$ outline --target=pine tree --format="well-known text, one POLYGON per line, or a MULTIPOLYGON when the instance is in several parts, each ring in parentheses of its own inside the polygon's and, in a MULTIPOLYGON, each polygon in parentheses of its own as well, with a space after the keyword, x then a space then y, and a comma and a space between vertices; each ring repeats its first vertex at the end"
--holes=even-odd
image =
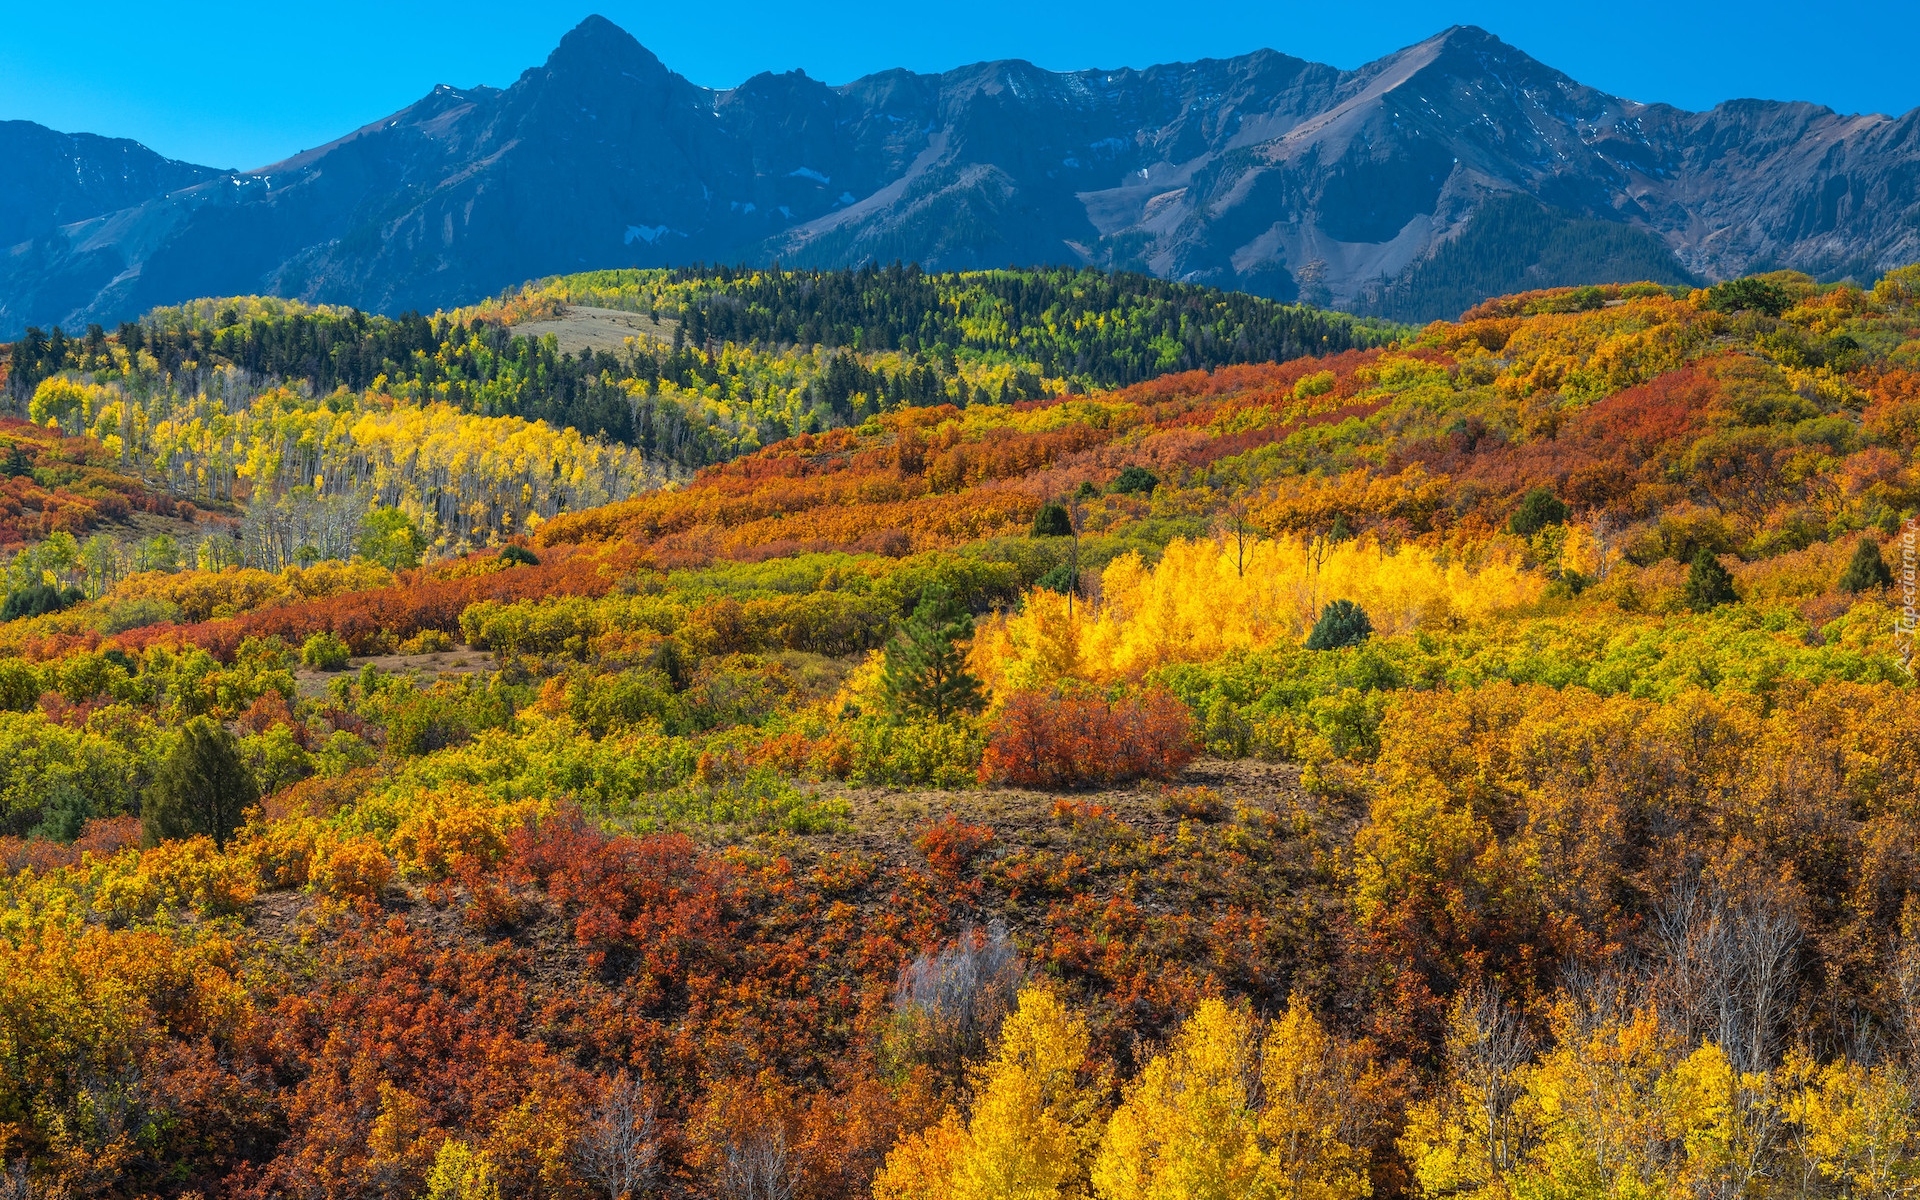
POLYGON ((1526 494, 1509 518, 1509 531, 1519 536, 1529 537, 1550 525, 1564 524, 1570 515, 1569 507, 1545 487, 1536 487, 1526 494))
POLYGON ((1035 516, 1032 528, 1032 536, 1071 536, 1073 532, 1071 519, 1066 506, 1057 502, 1048 502, 1039 509, 1035 516))
POLYGON ((1372 633, 1371 622, 1363 608, 1349 600, 1339 599, 1326 605, 1310 633, 1305 647, 1310 650, 1332 650, 1363 643, 1372 633))
POLYGON ((964 657, 957 644, 973 636, 973 619, 944 584, 932 583, 924 589, 919 604, 898 635, 887 644, 881 683, 887 706, 895 716, 927 715, 941 721, 956 713, 977 710, 983 704, 979 681, 966 670, 964 657))
POLYGON ((1838 582, 1839 590, 1855 594, 1876 588, 1890 586, 1892 582, 1892 575, 1880 552, 1878 545, 1870 535, 1860 539, 1853 556, 1838 582))
POLYGON ((167 839, 209 835, 221 847, 241 824, 244 810, 258 798, 258 787, 250 771, 240 759, 233 736, 223 727, 205 717, 194 717, 183 726, 181 739, 163 761, 143 800, 141 815, 143 844, 152 847, 167 839))
POLYGON ((1684 603, 1693 612, 1705 612, 1724 604, 1737 602, 1738 597, 1734 590, 1732 578, 1711 551, 1703 547, 1696 554, 1692 561, 1683 594, 1684 603))

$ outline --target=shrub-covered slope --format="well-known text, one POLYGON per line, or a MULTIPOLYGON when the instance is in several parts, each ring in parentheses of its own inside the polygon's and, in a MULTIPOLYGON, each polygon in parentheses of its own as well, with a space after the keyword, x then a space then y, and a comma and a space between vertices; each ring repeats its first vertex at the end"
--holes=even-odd
POLYGON ((1001 404, 891 406, 709 466, 686 482, 431 549, 394 522, 360 529, 351 561, 130 571, 99 581, 37 545, 11 560, 9 587, 89 585, 79 602, 0 626, 0 1158, 22 1188, 83 1194, 958 1196, 1047 1195, 1857 1194, 1912 1169, 1915 757, 1901 539, 1920 506, 1920 286, 1907 271, 1866 292, 1773 275, 1677 297, 1651 284, 1522 293, 1383 345, 1312 359, 1173 373, 1117 390, 1001 404), (1478 1149, 1490 1121, 1512 1132, 1499 1156, 1478 1149))

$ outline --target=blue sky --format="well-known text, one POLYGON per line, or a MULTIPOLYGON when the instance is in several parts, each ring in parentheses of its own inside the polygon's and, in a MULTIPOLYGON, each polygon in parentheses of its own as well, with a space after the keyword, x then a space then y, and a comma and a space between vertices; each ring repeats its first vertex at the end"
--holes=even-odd
POLYGON ((414 101, 438 83, 504 85, 543 59, 564 31, 595 10, 629 30, 674 69, 705 86, 728 87, 759 71, 798 68, 834 84, 893 65, 931 71, 991 58, 1020 57, 1054 69, 1132 66, 1267 48, 1350 68, 1457 23, 1477 24, 1585 83, 1631 98, 1702 108, 1735 96, 1811 100, 1845 111, 1903 112, 1920 104, 1920 4, 1913 0, 1863 0, 1830 9, 1809 2, 1664 0, 1657 4, 1379 0, 1363 6, 1295 3, 978 0, 957 4, 734 0, 661 3, 466 0, 453 4, 329 0, 325 4, 208 2, 187 7, 95 0, 81 8, 52 4, 12 5, 0 27, 0 119, 30 119, 62 129, 133 137, 168 155, 225 167, 254 167, 312 147, 414 101))

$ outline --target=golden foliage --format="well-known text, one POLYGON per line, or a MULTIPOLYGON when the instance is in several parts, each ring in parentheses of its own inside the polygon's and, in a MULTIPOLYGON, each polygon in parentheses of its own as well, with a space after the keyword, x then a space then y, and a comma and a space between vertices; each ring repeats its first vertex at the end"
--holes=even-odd
POLYGON ((1149 1062, 1110 1121, 1092 1176, 1096 1194, 1104 1200, 1229 1200, 1267 1194, 1270 1181, 1258 1137, 1260 1120, 1253 1088, 1261 1073, 1257 1033, 1252 1017, 1215 999, 1202 1002, 1167 1051, 1149 1062))
POLYGON ((1377 633, 1391 635, 1412 631, 1437 611, 1456 619, 1479 619, 1538 598, 1545 582, 1522 569, 1516 556, 1489 549, 1476 564, 1411 544, 1391 549, 1365 537, 1338 543, 1317 539, 1262 539, 1249 544, 1244 560, 1230 542, 1175 540, 1151 568, 1136 552, 1113 561, 1102 574, 1099 606, 1043 590, 1030 592, 1020 612, 980 621, 969 665, 998 698, 1074 676, 1100 682, 1135 679, 1166 663, 1207 661, 1229 653, 1302 641, 1327 602, 1350 599, 1366 610, 1377 633))
POLYGON ((1088 1161, 1097 1135, 1097 1090, 1087 1078, 1091 1045, 1086 1023, 1049 990, 1032 984, 1021 991, 1016 1011, 1004 1022, 994 1056, 976 1072, 970 1115, 964 1126, 951 1110, 941 1123, 896 1145, 874 1184, 875 1200, 1007 1200, 1049 1200, 1086 1195, 1088 1161))

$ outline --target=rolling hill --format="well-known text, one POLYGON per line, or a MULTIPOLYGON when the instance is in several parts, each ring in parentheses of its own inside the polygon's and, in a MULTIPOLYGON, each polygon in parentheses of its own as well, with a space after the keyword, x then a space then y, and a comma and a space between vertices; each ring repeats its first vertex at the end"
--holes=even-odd
POLYGON ((1331 353, 1163 371, 1122 385, 976 399, 980 372, 1058 354, 1093 373, 1224 344, 1169 336, 1183 312, 1290 337, 1315 313, 1103 276, 661 272, 549 279, 476 312, 397 321, 258 298, 182 305, 34 358, 31 423, 0 423, 6 619, 0 621, 0 1183, 19 1195, 549 1198, 778 1195, 826 1200, 943 1200, 1017 1176, 1043 1196, 1248 1195, 1436 1200, 1462 1195, 1733 1195, 1763 1177, 1832 1200, 1920 1171, 1920 940, 1910 563, 1920 498, 1920 266, 1860 288, 1781 271, 1688 291, 1648 282, 1523 291, 1414 330, 1328 322, 1315 333, 1368 335, 1331 353), (686 345, 704 324, 715 362, 775 353, 789 327, 816 329, 866 371, 945 346, 962 368, 853 412, 663 481, 638 449, 487 408, 488 384, 449 372, 450 346, 485 360, 491 323, 565 323, 569 305, 599 300, 686 345), (1506 1121, 1508 1152, 1487 1155, 1470 1131, 1506 1121))

